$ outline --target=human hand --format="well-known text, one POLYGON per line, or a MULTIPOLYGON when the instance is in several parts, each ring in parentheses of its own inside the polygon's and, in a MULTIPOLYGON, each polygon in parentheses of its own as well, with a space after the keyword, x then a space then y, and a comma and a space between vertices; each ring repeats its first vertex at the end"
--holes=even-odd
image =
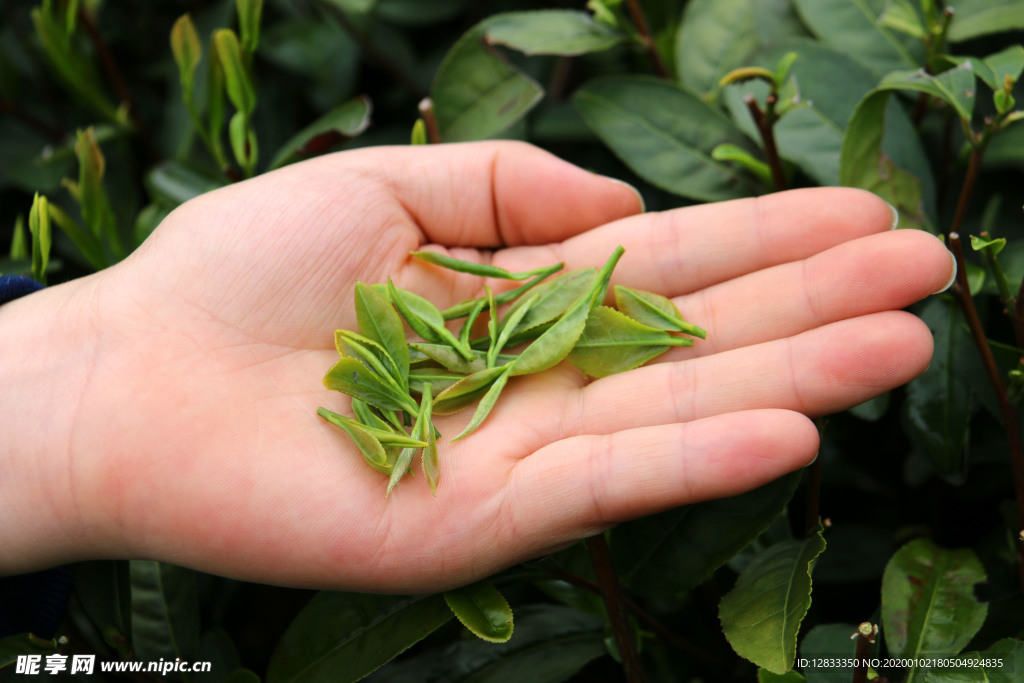
MULTIPOLYGON (((857 190, 815 189, 641 216, 634 192, 520 143, 483 143, 422 148, 368 149, 320 158, 204 195, 175 210, 137 252, 119 266, 0 307, 0 359, 20 358, 17 367, 3 369, 11 428, 1 436, 0 573, 87 557, 150 557, 249 580, 370 591, 423 592, 459 585, 572 542, 626 519, 755 487, 811 461, 818 437, 808 417, 842 410, 912 379, 927 366, 931 336, 919 319, 897 310, 941 288, 950 278, 951 259, 940 241, 918 231, 887 232, 892 217, 882 200, 857 190), (336 359, 332 330, 356 327, 351 295, 355 282, 394 281, 444 306, 479 294, 479 278, 451 273, 410 259, 409 252, 433 244, 460 258, 522 270, 565 260, 568 269, 599 265, 618 243, 627 248, 612 281, 672 296, 685 317, 710 331, 707 341, 668 353, 647 367, 587 384, 571 366, 512 380, 483 427, 461 442, 441 441, 441 484, 434 498, 422 476, 405 480, 385 499, 385 478, 369 469, 344 434, 315 415, 317 405, 348 413, 347 397, 323 389, 319 380, 336 359)), ((460 433, 472 411, 434 421, 445 437, 460 433)))

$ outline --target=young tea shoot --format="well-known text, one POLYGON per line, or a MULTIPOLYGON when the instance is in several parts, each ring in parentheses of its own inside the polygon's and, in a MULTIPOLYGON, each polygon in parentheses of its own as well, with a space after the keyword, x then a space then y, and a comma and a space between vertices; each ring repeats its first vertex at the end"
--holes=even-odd
POLYGON ((442 311, 429 301, 389 282, 377 285, 355 284, 355 303, 358 331, 336 330, 335 342, 340 358, 323 379, 325 387, 350 395, 354 419, 320 407, 317 414, 346 432, 371 468, 388 477, 386 496, 410 470, 417 456, 432 492, 436 495, 441 470, 438 454, 439 432, 433 424, 433 415, 450 415, 478 404, 468 426, 451 441, 466 438, 484 423, 513 376, 542 372, 566 360, 587 375, 597 378, 639 367, 675 346, 692 346, 694 337, 704 339, 706 331, 684 319, 670 298, 618 285, 614 289, 617 309, 603 305, 614 269, 625 250, 619 246, 600 270, 587 268, 552 277, 564 264, 515 273, 497 267, 468 262, 429 251, 412 252, 414 257, 433 266, 481 277, 523 282, 519 287, 499 293, 484 285, 484 294, 442 311), (486 332, 478 337, 473 332, 486 316, 486 332), (448 330, 449 321, 457 321, 458 334, 448 330), (407 337, 406 326, 416 337, 407 337))

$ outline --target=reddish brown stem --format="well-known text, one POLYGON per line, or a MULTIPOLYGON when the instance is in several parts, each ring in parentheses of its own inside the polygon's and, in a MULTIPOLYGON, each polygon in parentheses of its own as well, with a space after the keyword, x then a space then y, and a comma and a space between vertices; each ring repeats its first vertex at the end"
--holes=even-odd
POLYGON ((657 46, 652 36, 645 16, 639 0, 629 0, 628 5, 629 11, 633 22, 647 49, 654 68, 658 75, 666 79, 670 79, 670 74, 657 49, 657 46))
POLYGON ((64 135, 62 131, 43 120, 31 112, 19 106, 15 103, 7 100, 0 100, 0 110, 10 114, 14 117, 56 143, 63 142, 64 135))
MULTIPOLYGON (((963 312, 973 339, 979 351, 987 375, 998 400, 1003 418, 1009 444, 1014 490, 1017 506, 1017 534, 1024 530, 1024 454, 1015 410, 1009 399, 1005 384, 989 344, 972 298, 970 294, 959 234, 955 231, 950 233, 948 241, 949 247, 956 260, 958 269, 954 294, 963 312)), ((1016 543, 1017 572, 1022 591, 1024 593, 1024 541, 1018 536, 1016 543)))
POLYGON ((630 683, 642 683, 644 679, 634 642, 625 603, 612 563, 610 553, 603 534, 599 534, 587 539, 587 544, 598 581, 601 594, 604 601, 626 679, 630 683))
POLYGON ((786 189, 785 177, 773 132, 774 116, 774 106, 777 100, 777 95, 770 94, 766 103, 767 111, 763 111, 755 98, 751 95, 745 96, 744 101, 751 113, 762 139, 766 161, 770 169, 775 191, 782 191, 786 189))

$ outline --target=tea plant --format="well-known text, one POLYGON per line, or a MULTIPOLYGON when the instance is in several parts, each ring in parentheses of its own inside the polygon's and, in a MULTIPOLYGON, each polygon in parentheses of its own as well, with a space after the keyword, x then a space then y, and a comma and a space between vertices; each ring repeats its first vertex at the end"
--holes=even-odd
MULTIPOLYGON (((0 268, 55 282, 113 265, 141 243, 170 209, 203 192, 330 150, 363 145, 456 142, 501 136, 532 141, 578 164, 637 184, 651 210, 758 195, 789 188, 840 184, 872 190, 898 209, 901 225, 942 234, 960 267, 955 288, 912 309, 932 329, 936 351, 927 372, 906 387, 819 422, 823 446, 814 466, 740 496, 693 505, 618 526, 605 535, 446 595, 408 597, 279 591, 147 561, 86 563, 73 567, 77 596, 56 641, 22 635, 0 642, 0 667, 20 652, 89 651, 111 658, 212 659, 234 681, 376 680, 593 680, 618 659, 628 680, 894 681, 1015 680, 1024 665, 1024 453, 1020 433, 1024 332, 1021 85, 1024 16, 1015 0, 596 0, 552 4, 514 0, 332 0, 214 3, 133 4, 46 0, 37 7, 9 7, 0 33, 0 225, 12 248, 0 268), (816 662, 855 655, 919 659, 907 668, 823 667, 816 662), (927 662, 970 657, 978 666, 950 670, 927 662), (498 645, 449 626, 453 612, 473 631, 498 645), (166 624, 160 638, 140 625, 166 624), (259 636, 239 624, 257 621, 259 636)), ((355 293, 359 332, 339 332, 340 367, 327 380, 350 390, 351 371, 378 383, 352 403, 355 419, 321 411, 352 436, 369 463, 393 479, 419 447, 429 482, 438 479, 429 414, 478 399, 484 414, 469 424, 484 431, 488 394, 526 366, 520 331, 545 307, 543 270, 446 312, 392 286, 361 285, 355 293), (474 321, 451 333, 447 320, 474 321), (408 342, 401 318, 421 341, 408 342)), ((578 295, 553 325, 584 326, 579 338, 625 322, 617 312, 591 306, 594 272, 559 276, 578 295)), ((616 292, 618 311, 680 343, 696 330, 663 326, 675 315, 640 292, 616 292)), ((533 371, 563 352, 587 374, 603 372, 599 345, 575 344, 534 364, 533 371)), ((648 348, 620 358, 625 366, 645 361, 648 348)))

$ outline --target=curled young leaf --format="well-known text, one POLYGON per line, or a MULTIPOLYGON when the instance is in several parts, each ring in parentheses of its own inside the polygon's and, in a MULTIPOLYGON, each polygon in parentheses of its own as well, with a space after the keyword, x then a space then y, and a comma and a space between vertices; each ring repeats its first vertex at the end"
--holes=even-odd
POLYGON ((384 474, 390 474, 386 454, 381 442, 362 425, 355 421, 333 412, 320 406, 317 411, 322 418, 344 430, 361 452, 365 460, 374 470, 384 474))
POLYGON ((457 441, 469 435, 478 428, 490 413, 502 391, 506 385, 511 374, 514 363, 504 366, 504 371, 495 379, 481 399, 475 412, 470 422, 465 429, 451 441, 457 441))
POLYGON ((507 270, 493 265, 476 263, 462 260, 437 252, 421 250, 410 253, 419 260, 454 271, 499 279, 514 280, 524 280, 534 275, 536 271, 531 271, 519 273, 513 273, 507 270))
POLYGON ((328 372, 323 381, 326 388, 342 392, 383 410, 403 410, 415 415, 418 406, 411 398, 377 376, 365 365, 355 358, 346 357, 339 360, 328 372))
POLYGON ((487 368, 484 358, 476 358, 471 361, 466 361, 453 347, 442 344, 434 344, 419 342, 410 342, 409 346, 415 351, 421 353, 426 357, 453 372, 464 374, 471 374, 487 368))
POLYGON ((702 339, 706 339, 706 331, 695 325, 686 322, 672 301, 663 296, 653 293, 618 285, 614 287, 616 305, 619 311, 639 322, 656 329, 680 332, 693 335, 702 339))
POLYGON ((508 366, 500 366, 498 367, 488 368, 467 376, 438 395, 434 403, 433 412, 440 415, 452 414, 464 408, 484 395, 495 381, 507 370, 508 366))
POLYGON ((427 341, 448 344, 455 348, 466 361, 473 361, 477 357, 470 347, 461 342, 445 327, 443 315, 431 302, 411 292, 398 288, 389 278, 388 285, 389 297, 405 320, 416 333, 427 341))
POLYGON ((355 304, 358 326, 362 335, 378 343, 395 363, 400 383, 407 391, 409 387, 408 379, 410 360, 404 330, 399 316, 387 299, 371 287, 361 282, 357 282, 355 288, 355 304))
MULTIPOLYGON (((538 269, 533 278, 516 288, 499 293, 495 298, 497 304, 502 305, 513 301, 522 294, 538 285, 548 277, 564 267, 562 262, 542 269, 538 269)), ((442 312, 444 319, 449 320, 465 316, 477 306, 481 300, 486 302, 486 297, 482 298, 469 299, 449 308, 442 312)))

